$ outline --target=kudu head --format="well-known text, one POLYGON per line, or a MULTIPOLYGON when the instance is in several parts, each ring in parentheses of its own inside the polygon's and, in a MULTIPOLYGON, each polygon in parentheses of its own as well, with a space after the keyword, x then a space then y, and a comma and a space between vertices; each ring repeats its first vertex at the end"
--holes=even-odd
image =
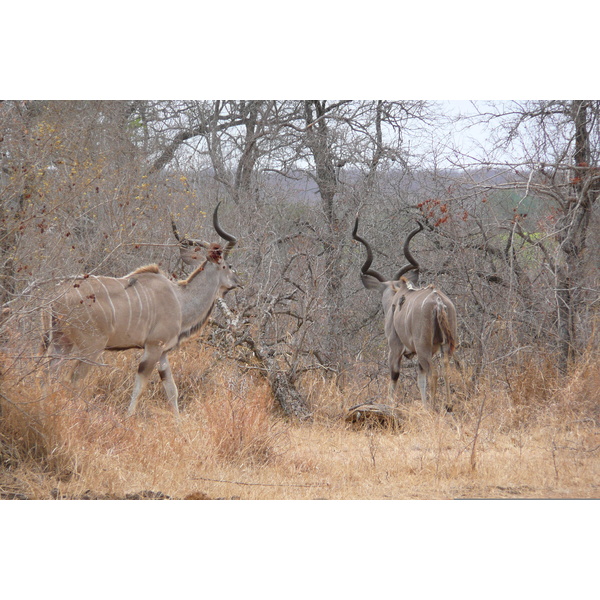
POLYGON ((364 245, 367 252, 367 258, 361 269, 361 279, 364 286, 369 289, 380 289, 386 286, 389 282, 398 281, 402 276, 415 286, 418 282, 419 272, 419 265, 408 248, 413 237, 423 229, 423 224, 417 221, 417 228, 410 232, 406 237, 403 248, 404 255, 408 262, 395 275, 391 280, 387 279, 371 267, 373 260, 373 253, 369 244, 361 237, 357 233, 359 219, 357 215, 352 234, 352 238, 364 245))
POLYGON ((222 276, 222 287, 224 292, 241 286, 236 274, 226 262, 227 257, 230 251, 237 243, 237 239, 232 235, 223 230, 219 223, 218 216, 219 202, 216 207, 213 214, 213 226, 218 235, 226 241, 225 247, 217 243, 210 243, 202 240, 190 238, 180 235, 172 217, 171 222, 174 235, 179 244, 180 254, 183 263, 196 269, 202 266, 206 261, 213 264, 217 268, 223 271, 222 276), (207 251, 205 255, 203 249, 207 251))

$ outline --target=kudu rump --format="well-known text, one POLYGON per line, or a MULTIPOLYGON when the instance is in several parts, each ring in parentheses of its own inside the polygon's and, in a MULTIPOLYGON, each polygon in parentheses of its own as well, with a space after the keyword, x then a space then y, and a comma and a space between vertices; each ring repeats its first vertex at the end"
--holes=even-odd
POLYGON ((218 204, 213 215, 213 224, 216 231, 226 242, 224 249, 220 244, 180 238, 174 225, 173 229, 179 243, 182 260, 195 268, 186 280, 174 282, 161 273, 157 265, 144 266, 121 278, 85 276, 64 284, 59 297, 52 305, 52 324, 49 342, 49 355, 54 366, 68 356, 75 361, 71 375, 72 383, 82 379, 104 350, 123 350, 139 348, 144 350, 140 363, 127 415, 133 415, 139 397, 145 388, 156 364, 167 396, 173 411, 178 415, 178 391, 173 379, 167 353, 177 346, 179 342, 199 330, 207 320, 217 299, 232 289, 239 287, 239 280, 226 262, 227 254, 236 243, 236 238, 222 230, 218 223, 218 204), (205 258, 201 248, 207 249, 205 258))
POLYGON ((365 246, 367 253, 367 259, 361 269, 361 280, 366 289, 375 289, 381 291, 384 314, 384 327, 389 349, 389 365, 391 377, 390 396, 394 394, 399 376, 402 357, 411 358, 416 355, 418 363, 418 384, 423 404, 428 407, 427 390, 429 384, 431 404, 433 404, 437 388, 437 372, 432 357, 441 349, 444 360, 444 376, 448 403, 450 392, 448 378, 449 360, 456 347, 456 310, 451 300, 443 293, 431 285, 425 288, 418 288, 419 265, 409 250, 410 241, 424 227, 420 222, 417 228, 408 234, 404 243, 403 251, 408 263, 400 269, 393 280, 387 280, 378 272, 370 268, 373 260, 373 254, 370 246, 364 239, 357 235, 358 221, 357 216, 352 234, 353 238, 365 246))

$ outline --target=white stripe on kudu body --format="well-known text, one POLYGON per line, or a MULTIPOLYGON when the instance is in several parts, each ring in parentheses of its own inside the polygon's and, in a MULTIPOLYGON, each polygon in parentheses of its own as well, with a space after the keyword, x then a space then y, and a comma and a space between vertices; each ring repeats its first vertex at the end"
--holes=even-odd
POLYGON ((447 400, 450 404, 450 391, 448 377, 449 360, 456 347, 457 333, 457 321, 455 308, 451 300, 442 292, 431 286, 419 290, 415 285, 418 280, 419 265, 409 250, 409 243, 413 236, 423 229, 422 223, 406 237, 403 249, 408 264, 401 268, 393 280, 387 280, 371 267, 373 256, 370 246, 364 239, 357 235, 358 221, 357 216, 352 234, 354 239, 364 245, 367 251, 367 259, 361 269, 361 279, 364 286, 369 289, 376 289, 381 292, 384 312, 384 327, 389 349, 389 364, 391 380, 390 395, 394 396, 400 371, 400 365, 403 357, 412 357, 416 355, 418 364, 418 385, 423 404, 428 405, 428 386, 431 403, 435 398, 437 387, 437 373, 433 358, 438 351, 442 351, 444 366, 444 374, 447 400), (411 277, 403 277, 410 272, 411 277))
POLYGON ((106 287, 101 278, 95 276, 95 280, 104 288, 106 295, 106 297, 110 306, 113 320, 116 321, 116 314, 115 307, 113 303, 111 298, 111 294, 106 287))
MULTIPOLYGON (((128 307, 128 312, 127 329, 130 330, 132 326, 133 310, 131 299, 131 294, 126 294, 127 303, 128 307)), ((126 284, 124 281, 120 280, 119 281, 125 291, 127 290, 127 286, 129 286, 129 283, 126 284)), ((139 312, 139 306, 138 309, 139 312)))
POLYGON ((226 263, 227 254, 238 240, 222 230, 218 222, 218 204, 213 215, 213 224, 218 234, 227 242, 224 249, 219 245, 179 237, 174 224, 173 230, 179 242, 182 260, 195 268, 186 280, 175 282, 170 280, 154 265, 142 267, 122 278, 87 276, 63 284, 60 296, 52 305, 52 323, 48 353, 52 358, 51 364, 57 365, 66 357, 76 360, 70 378, 74 382, 82 379, 104 350, 123 350, 140 347, 144 352, 140 362, 128 411, 129 416, 134 414, 138 399, 146 386, 156 364, 166 393, 174 413, 178 414, 178 392, 172 376, 167 353, 192 332, 198 330, 206 321, 216 300, 239 285, 238 278, 226 263))

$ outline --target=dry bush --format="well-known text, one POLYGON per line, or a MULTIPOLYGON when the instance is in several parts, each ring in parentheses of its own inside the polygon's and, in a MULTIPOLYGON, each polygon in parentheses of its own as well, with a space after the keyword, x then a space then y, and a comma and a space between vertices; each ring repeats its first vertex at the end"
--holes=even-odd
POLYGON ((557 398, 560 398, 565 408, 572 411, 577 418, 593 421, 596 425, 600 425, 600 358, 588 355, 580 363, 563 387, 557 394, 557 398))
POLYGON ((338 421, 346 408, 352 407, 352 399, 355 397, 354 386, 346 386, 343 390, 338 387, 334 378, 318 373, 313 372, 305 375, 300 381, 299 387, 302 393, 306 398, 313 417, 314 422, 328 423, 338 421))
POLYGON ((343 422, 347 408, 364 400, 386 401, 387 381, 350 380, 342 391, 328 378, 312 373, 303 377, 302 388, 309 398, 314 414, 313 422, 300 424, 284 418, 274 403, 265 379, 255 372, 243 372, 231 361, 218 359, 215 350, 192 341, 172 354, 171 363, 182 396, 182 414, 178 422, 171 415, 157 374, 139 404, 139 412, 131 420, 125 417, 138 357, 137 352, 107 353, 102 359, 111 365, 92 370, 83 393, 74 394, 61 384, 44 385, 37 377, 21 378, 12 373, 3 382, 2 417, 0 421, 1 460, 0 492, 6 497, 52 498, 81 497, 120 498, 134 497, 286 499, 319 498, 586 497, 598 496, 600 436, 598 426, 599 358, 590 356, 565 381, 531 364, 515 367, 511 386, 492 372, 467 394, 457 389, 456 409, 449 415, 422 409, 415 385, 405 390, 411 400, 401 404, 405 417, 402 428, 356 429, 343 422))
POLYGON ((202 405, 205 421, 206 433, 215 449, 216 454, 220 459, 242 463, 264 464, 274 459, 284 450, 285 440, 284 432, 273 417, 273 401, 268 388, 264 382, 258 384, 251 380, 232 381, 230 380, 221 394, 217 397, 210 399, 202 405))
POLYGON ((599 358, 590 352, 581 359, 579 363, 573 367, 568 377, 561 374, 553 357, 531 355, 505 369, 503 373, 488 374, 487 385, 491 395, 495 396, 500 410, 510 413, 510 427, 534 427, 552 417, 567 422, 573 419, 590 419, 598 423, 599 389, 600 379, 598 375, 599 358))
POLYGON ((284 451, 286 427, 273 414, 272 399, 265 381, 260 378, 240 378, 235 366, 215 363, 210 353, 190 344, 178 358, 175 352, 172 362, 184 401, 181 418, 176 421, 171 413, 157 375, 141 398, 136 416, 130 419, 125 418, 139 353, 107 353, 102 357, 110 366, 94 369, 86 380, 84 389, 77 393, 57 380, 43 383, 43 379, 5 380, 3 388, 11 396, 2 403, 2 460, 6 467, 32 468, 28 460, 40 466, 47 479, 62 488, 68 481, 71 494, 77 495, 89 489, 103 490, 107 494, 127 494, 136 480, 140 488, 173 487, 173 481, 178 480, 178 486, 193 479, 190 469, 203 465, 235 461, 244 464, 265 464, 274 460, 284 451))
POLYGON ((560 377, 555 361, 552 357, 535 355, 527 355, 520 363, 505 367, 504 378, 508 393, 513 405, 521 409, 523 413, 537 409, 551 400, 560 383, 560 377))

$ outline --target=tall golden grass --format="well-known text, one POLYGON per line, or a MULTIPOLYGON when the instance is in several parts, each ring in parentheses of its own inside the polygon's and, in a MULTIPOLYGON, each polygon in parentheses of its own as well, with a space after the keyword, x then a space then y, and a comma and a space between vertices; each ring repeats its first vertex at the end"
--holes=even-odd
POLYGON ((566 380, 558 374, 549 360, 533 358, 502 372, 490 372, 474 386, 467 375, 453 372, 454 412, 443 414, 422 409, 414 382, 406 381, 406 395, 414 399, 401 405, 405 419, 400 429, 361 429, 344 422, 345 411, 369 394, 371 399, 385 389, 387 382, 379 382, 380 390, 368 389, 364 381, 350 382, 342 393, 330 380, 312 375, 301 383, 314 415, 312 422, 299 423, 286 419, 274 404, 267 382, 257 373, 243 373, 231 362, 215 359, 214 352, 191 343, 174 353, 171 361, 181 395, 181 418, 173 419, 157 377, 139 402, 138 414, 129 420, 124 416, 135 373, 136 352, 105 355, 111 366, 95 369, 79 394, 57 382, 48 382, 37 372, 23 379, 9 372, 2 385, 0 432, 0 492, 3 498, 29 498, 320 499, 573 498, 600 498, 600 357, 588 355, 566 380))

